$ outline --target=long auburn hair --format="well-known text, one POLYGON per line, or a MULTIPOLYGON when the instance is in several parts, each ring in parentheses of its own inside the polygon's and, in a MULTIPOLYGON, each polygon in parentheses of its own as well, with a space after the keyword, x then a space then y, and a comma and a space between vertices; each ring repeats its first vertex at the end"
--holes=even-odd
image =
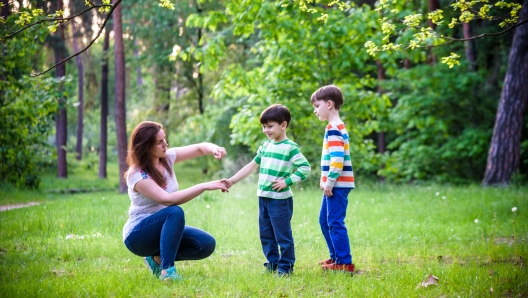
MULTIPOLYGON (((136 168, 141 170, 148 174, 160 187, 166 184, 164 175, 158 171, 152 161, 150 153, 152 149, 156 144, 156 137, 158 133, 163 127, 161 124, 150 121, 145 121, 137 125, 130 137, 128 153, 126 161, 129 166, 129 170, 125 173, 125 177, 131 174, 132 169, 136 168)), ((160 158, 160 161, 172 177, 172 172, 166 158, 160 158)))

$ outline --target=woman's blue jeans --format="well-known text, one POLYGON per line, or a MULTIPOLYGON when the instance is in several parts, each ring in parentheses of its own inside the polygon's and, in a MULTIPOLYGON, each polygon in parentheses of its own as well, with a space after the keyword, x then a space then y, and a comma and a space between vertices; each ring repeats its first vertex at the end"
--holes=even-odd
POLYGON ((141 221, 124 241, 127 248, 133 253, 139 256, 154 256, 159 255, 161 258, 161 268, 166 269, 174 266, 174 262, 184 260, 196 260, 203 259, 211 255, 214 251, 216 244, 214 237, 208 233, 197 228, 185 225, 185 218, 183 209, 178 206, 170 206, 157 212, 141 221))
POLYGON ((293 200, 291 197, 287 199, 274 199, 259 197, 259 224, 260 236, 263 252, 267 260, 264 265, 270 270, 278 269, 279 272, 288 273, 292 272, 295 263, 294 242, 291 226, 291 221, 293 213, 293 200))
POLYGON ((350 188, 335 188, 332 190, 333 195, 329 197, 323 195, 322 203, 320 212, 319 221, 323 235, 327 244, 330 254, 330 258, 338 264, 352 264, 352 258, 350 250, 350 246, 347 229, 345 225, 345 220, 348 203, 348 195, 351 190, 350 188))

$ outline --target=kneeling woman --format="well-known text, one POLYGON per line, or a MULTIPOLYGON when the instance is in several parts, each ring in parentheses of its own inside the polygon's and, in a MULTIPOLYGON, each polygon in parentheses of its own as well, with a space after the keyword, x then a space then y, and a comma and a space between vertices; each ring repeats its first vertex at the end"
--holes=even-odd
POLYGON ((125 175, 131 204, 129 210, 129 218, 123 229, 123 239, 126 246, 132 253, 145 257, 145 261, 155 275, 163 280, 178 280, 182 278, 175 269, 175 261, 186 260, 196 260, 206 258, 213 253, 216 243, 214 238, 206 232, 197 228, 185 225, 184 211, 178 205, 184 204, 208 190, 218 190, 227 191, 225 184, 219 180, 199 184, 180 191, 173 168, 174 163, 205 155, 212 154, 217 159, 223 158, 226 153, 225 149, 210 143, 201 143, 180 147, 168 148, 166 137, 161 124, 146 121, 139 124, 134 130, 130 138, 127 160, 129 168, 125 175))

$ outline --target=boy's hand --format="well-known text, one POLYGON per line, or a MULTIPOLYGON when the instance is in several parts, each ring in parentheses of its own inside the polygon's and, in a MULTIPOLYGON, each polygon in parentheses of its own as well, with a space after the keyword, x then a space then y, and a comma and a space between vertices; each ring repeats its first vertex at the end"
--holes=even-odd
POLYGON ((325 186, 324 189, 324 195, 328 197, 333 196, 333 192, 332 191, 333 187, 327 186, 325 186))
POLYGON ((226 187, 226 190, 222 190, 222 192, 228 192, 228 189, 234 184, 230 181, 229 180, 229 179, 224 178, 220 180, 226 187))
POLYGON ((284 179, 280 180, 274 181, 272 183, 272 189, 276 191, 280 191, 285 188, 287 187, 286 183, 284 179))

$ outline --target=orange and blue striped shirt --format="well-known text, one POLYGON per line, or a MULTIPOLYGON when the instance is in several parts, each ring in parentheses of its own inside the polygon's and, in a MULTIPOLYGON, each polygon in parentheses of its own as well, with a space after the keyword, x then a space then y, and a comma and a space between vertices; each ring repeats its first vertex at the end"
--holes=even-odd
POLYGON ((321 181, 323 186, 330 186, 334 188, 355 188, 354 179, 349 146, 349 136, 344 123, 341 121, 336 121, 328 124, 325 131, 321 161, 321 181))

